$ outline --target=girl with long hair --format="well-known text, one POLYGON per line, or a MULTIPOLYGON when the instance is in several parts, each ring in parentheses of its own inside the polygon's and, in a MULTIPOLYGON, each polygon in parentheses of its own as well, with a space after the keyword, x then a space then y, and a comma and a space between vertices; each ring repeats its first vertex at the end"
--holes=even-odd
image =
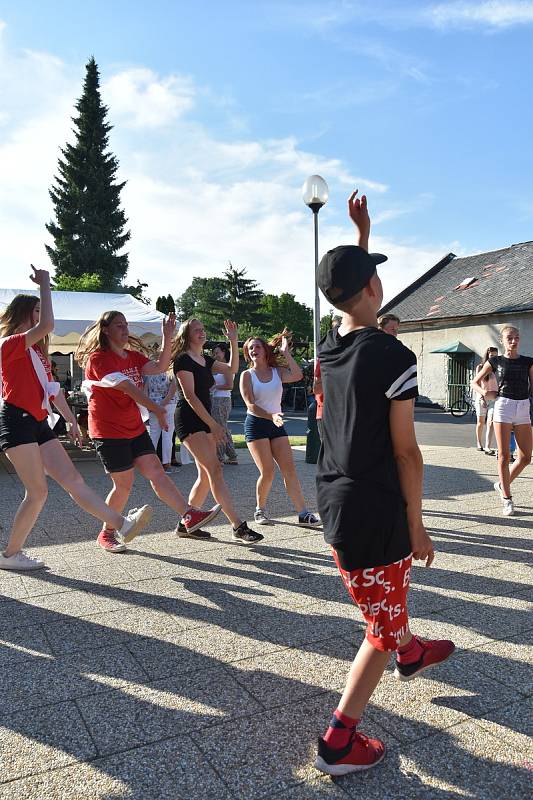
POLYGON ((491 357, 472 382, 481 390, 483 380, 493 372, 496 376, 498 389, 493 418, 498 450, 498 469, 499 481, 493 485, 502 500, 504 516, 511 516, 515 513, 511 492, 511 484, 531 461, 533 442, 529 397, 533 388, 533 358, 519 354, 520 333, 516 327, 508 325, 501 330, 501 340, 505 355, 491 357), (517 445, 518 456, 510 468, 510 442, 513 429, 517 445))
MULTIPOLYGON (((198 472, 198 476, 189 496, 189 502, 199 504, 203 503, 210 489, 215 499, 232 525, 232 539, 242 544, 251 545, 261 541, 264 537, 249 528, 246 522, 239 517, 222 473, 222 468, 217 456, 216 445, 225 439, 225 429, 212 417, 210 391, 214 383, 214 374, 221 373, 228 375, 228 363, 218 361, 203 352, 206 339, 205 328, 197 318, 190 318, 181 324, 172 351, 174 372, 178 381, 178 402, 176 410, 176 431, 181 442, 185 442, 188 449, 194 457, 198 472)), ((230 371, 235 374, 238 370, 237 324, 226 319, 224 323, 225 331, 230 343, 230 371)))
MULTIPOLYGON (((100 317, 81 337, 76 353, 77 360, 85 371, 84 388, 89 395, 88 412, 89 432, 101 461, 113 484, 107 499, 108 504, 119 513, 124 508, 132 488, 136 469, 148 480, 159 499, 181 516, 183 525, 190 536, 203 525, 213 519, 220 510, 219 505, 204 513, 188 504, 163 468, 141 416, 139 405, 154 413, 162 430, 168 428, 165 407, 151 400, 143 391, 143 377, 164 372, 169 368, 172 337, 175 326, 175 317, 172 313, 162 324, 162 347, 158 358, 152 361, 144 353, 142 342, 129 333, 127 320, 120 311, 105 311, 100 317)), ((124 541, 131 541, 132 537, 117 538, 115 527, 106 524, 99 533, 97 541, 102 548, 110 552, 122 552, 125 548, 124 541)))
POLYGON ((33 268, 33 274, 29 277, 40 287, 40 297, 18 294, 0 315, 0 375, 2 400, 0 411, 0 446, 15 469, 25 488, 25 496, 16 513, 7 545, 0 557, 0 569, 31 570, 45 566, 42 560, 28 556, 22 548, 47 498, 46 474, 60 484, 81 508, 113 527, 125 538, 135 536, 151 519, 152 509, 148 506, 130 511, 126 517, 110 507, 87 486, 53 431, 48 421, 52 413, 51 402, 65 419, 71 437, 76 444, 82 445, 76 421, 57 382, 52 381, 51 365, 48 359, 48 336, 54 328, 49 272, 33 268))
POLYGON ((296 470, 288 436, 283 424, 281 405, 283 383, 293 383, 302 379, 302 371, 291 354, 289 340, 290 333, 286 330, 274 337, 268 342, 259 337, 252 337, 246 340, 243 347, 244 357, 250 368, 241 374, 240 391, 247 408, 244 430, 248 448, 259 471, 256 487, 256 509, 253 517, 257 524, 268 524, 269 520, 266 509, 267 501, 274 478, 276 463, 281 472, 287 492, 298 514, 298 524, 308 527, 315 527, 321 524, 319 517, 309 511, 306 505, 296 470))
MULTIPOLYGON (((476 415, 476 428, 477 450, 491 456, 495 455, 494 451, 491 446, 493 435, 493 416, 495 403, 498 393, 498 386, 496 378, 492 371, 487 377, 482 380, 481 390, 473 380, 471 386, 476 393, 475 403, 476 415), (486 423, 485 445, 483 446, 482 441, 483 429, 486 423)), ((483 359, 478 365, 476 369, 476 376, 490 358, 498 355, 498 349, 495 347, 488 347, 485 352, 483 359)))
MULTIPOLYGON (((225 432, 225 440, 217 445, 217 456, 220 462, 227 465, 237 465, 238 461, 231 433, 228 426, 228 421, 232 406, 231 395, 234 379, 234 375, 228 367, 226 373, 218 372, 213 375, 215 383, 211 391, 212 416, 221 426, 225 432)), ((212 351, 213 358, 218 362, 228 364, 230 357, 230 351, 227 343, 222 343, 215 346, 212 351)))

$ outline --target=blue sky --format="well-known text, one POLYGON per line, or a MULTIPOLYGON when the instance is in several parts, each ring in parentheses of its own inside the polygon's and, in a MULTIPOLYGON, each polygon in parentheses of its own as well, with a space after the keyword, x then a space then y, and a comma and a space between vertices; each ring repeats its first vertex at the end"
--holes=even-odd
POLYGON ((25 286, 28 262, 46 264, 44 224, 53 212, 46 192, 55 171, 59 147, 69 136, 69 117, 81 87, 86 59, 93 53, 101 70, 102 90, 114 128, 111 143, 128 183, 122 198, 132 231, 130 277, 149 281, 151 296, 182 293, 194 275, 219 275, 229 260, 248 269, 266 291, 290 291, 309 304, 312 300, 312 221, 301 200, 301 185, 309 173, 320 172, 330 185, 331 199, 321 214, 321 250, 352 238, 344 202, 354 184, 366 191, 373 216, 373 247, 389 254, 389 263, 382 269, 388 298, 452 249, 457 255, 493 249, 533 238, 532 162, 530 85, 533 55, 533 2, 231 2, 88 2, 0 2, 0 166, 4 285, 25 286))

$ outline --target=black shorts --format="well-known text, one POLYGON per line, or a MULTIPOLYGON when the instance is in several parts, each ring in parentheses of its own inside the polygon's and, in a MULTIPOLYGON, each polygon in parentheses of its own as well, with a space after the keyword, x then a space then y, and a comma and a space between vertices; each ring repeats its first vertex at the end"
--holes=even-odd
POLYGON ((263 418, 257 417, 247 413, 244 425, 245 440, 248 442, 263 439, 268 439, 270 440, 282 437, 287 437, 287 433, 284 426, 279 427, 275 425, 273 421, 263 418))
POLYGON ((53 432, 46 419, 39 421, 27 411, 9 403, 4 403, 0 409, 0 448, 4 450, 21 445, 35 443, 40 446, 53 439, 57 439, 57 435, 53 432))
POLYGON ((133 468, 135 459, 141 456, 149 454, 155 454, 155 448, 147 431, 136 437, 130 439, 122 438, 107 438, 103 439, 97 438, 93 439, 94 445, 106 472, 111 473, 121 472, 129 470, 133 468))
POLYGON ((177 405, 175 413, 175 432, 182 443, 188 435, 202 431, 210 434, 210 428, 194 411, 186 402, 177 405))

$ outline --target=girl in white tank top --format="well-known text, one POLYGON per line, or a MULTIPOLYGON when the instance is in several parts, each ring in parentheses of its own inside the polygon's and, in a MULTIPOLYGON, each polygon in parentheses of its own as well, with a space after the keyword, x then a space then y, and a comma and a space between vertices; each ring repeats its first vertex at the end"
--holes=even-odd
POLYGON ((283 384, 302 380, 302 371, 291 355, 287 335, 281 335, 276 338, 279 343, 279 352, 274 351, 273 344, 256 337, 247 340, 243 346, 244 357, 250 368, 241 374, 240 390, 247 407, 247 416, 245 422, 245 435, 248 448, 260 473, 256 487, 256 508, 254 516, 256 524, 268 524, 269 520, 266 511, 266 505, 274 477, 276 463, 281 471, 286 489, 298 514, 298 524, 307 527, 315 527, 321 524, 319 518, 307 509, 295 467, 292 453, 287 434, 283 426, 281 407, 283 384))

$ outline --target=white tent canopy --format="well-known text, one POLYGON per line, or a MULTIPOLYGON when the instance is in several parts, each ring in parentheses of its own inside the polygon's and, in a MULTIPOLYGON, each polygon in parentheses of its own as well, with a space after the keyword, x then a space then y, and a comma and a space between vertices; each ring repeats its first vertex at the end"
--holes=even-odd
MULTIPOLYGON (((131 332, 139 336, 150 334, 157 336, 161 336, 161 325, 164 315, 157 311, 145 305, 129 294, 85 292, 52 291, 52 297, 55 321, 54 337, 64 337, 70 334, 78 334, 75 339, 105 311, 110 310, 117 310, 124 314, 128 321, 131 332)), ((26 294, 39 295, 39 290, 0 288, 0 311, 7 306, 17 294, 26 294)))

